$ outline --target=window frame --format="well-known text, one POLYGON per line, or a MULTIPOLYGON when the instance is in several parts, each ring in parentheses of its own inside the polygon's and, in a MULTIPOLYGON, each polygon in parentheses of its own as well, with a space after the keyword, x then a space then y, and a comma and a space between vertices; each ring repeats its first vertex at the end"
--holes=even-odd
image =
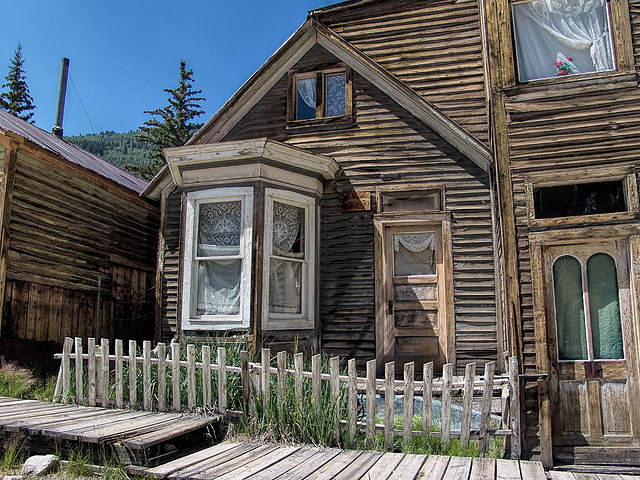
POLYGON ((185 224, 185 234, 183 260, 182 305, 181 311, 182 325, 182 330, 227 330, 248 328, 250 323, 251 291, 251 276, 253 236, 253 205, 254 195, 252 187, 239 187, 235 188, 217 188, 192 192, 187 193, 185 224), (205 261, 204 257, 197 257, 197 237, 199 217, 199 205, 206 203, 214 203, 241 200, 241 230, 240 245, 238 257, 242 257, 240 283, 240 309, 238 315, 209 315, 195 316, 195 309, 197 300, 198 262, 205 261))
POLYGON ((376 196, 376 214, 395 215, 413 213, 433 213, 446 211, 444 185, 440 184, 405 183, 400 185, 386 185, 376 186, 375 194, 376 196), (385 194, 389 195, 413 192, 422 191, 426 193, 431 193, 438 194, 439 198, 440 208, 436 210, 410 210, 387 212, 383 212, 383 197, 385 194))
POLYGON ((325 68, 295 71, 289 72, 288 81, 287 127, 297 127, 307 125, 315 125, 325 123, 344 123, 352 120, 353 112, 352 89, 352 71, 347 65, 339 65, 325 68), (345 114, 341 115, 331 116, 326 116, 326 80, 328 76, 343 74, 345 75, 345 114), (316 117, 309 119, 297 119, 297 81, 311 78, 316 78, 316 117))
POLYGON ((294 192, 265 187, 263 263, 262 298, 262 317, 261 322, 263 330, 288 330, 313 329, 315 324, 316 268, 316 201, 314 197, 294 192), (303 264, 302 274, 301 299, 302 306, 300 314, 269 313, 269 296, 270 264, 273 253, 273 201, 304 208, 305 228, 304 244, 305 254, 305 259, 299 262, 303 264))

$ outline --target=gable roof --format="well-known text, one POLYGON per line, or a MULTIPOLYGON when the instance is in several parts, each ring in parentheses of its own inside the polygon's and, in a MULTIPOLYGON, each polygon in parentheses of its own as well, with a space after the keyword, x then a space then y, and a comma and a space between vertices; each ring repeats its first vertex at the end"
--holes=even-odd
POLYGON ((200 141, 211 142, 221 141, 229 132, 300 59, 316 45, 320 45, 379 89, 485 171, 489 170, 492 163, 492 156, 489 150, 464 129, 409 87, 341 37, 314 18, 313 11, 310 17, 260 68, 194 135, 186 144, 190 145, 200 141))
POLYGON ((0 131, 8 131, 20 136, 26 140, 73 163, 93 172, 139 194, 144 190, 148 183, 146 180, 141 179, 122 169, 73 144, 62 139, 34 125, 3 111, 0 111, 0 131))

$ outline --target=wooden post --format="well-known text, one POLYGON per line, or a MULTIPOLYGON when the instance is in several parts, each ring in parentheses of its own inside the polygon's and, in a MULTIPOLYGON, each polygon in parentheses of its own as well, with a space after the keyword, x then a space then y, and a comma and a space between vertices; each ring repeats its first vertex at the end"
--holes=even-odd
POLYGON ((158 378, 157 382, 158 394, 158 410, 163 413, 166 409, 166 345, 163 343, 159 343, 157 346, 157 356, 158 360, 157 371, 158 378))
POLYGON ((101 396, 102 406, 105 408, 109 406, 109 394, 110 372, 110 367, 109 354, 110 352, 109 339, 105 338, 102 338, 101 343, 101 390, 101 396))
POLYGON ((211 353, 209 345, 203 345, 201 350, 202 370, 202 397, 203 406, 206 408, 211 406, 211 384, 212 386, 211 377, 211 353))
POLYGON ((172 365, 171 363, 172 379, 172 411, 181 411, 180 374, 180 345, 177 341, 171 344, 171 357, 172 365))
POLYGON ((152 410, 152 400, 151 377, 151 342, 147 340, 143 341, 143 409, 148 411, 152 410))
POLYGON ((321 354, 316 355, 312 356, 312 403, 314 404, 317 416, 320 417, 321 413, 321 354))
POLYGON ((356 360, 352 358, 348 362, 348 419, 349 423, 348 442, 349 448, 355 448, 356 444, 355 441, 357 430, 357 379, 356 360))
POLYGON ((329 362, 330 378, 330 392, 334 415, 335 427, 334 438, 336 445, 340 445, 340 409, 341 411, 340 399, 339 364, 341 360, 336 356, 330 358, 329 362))
POLYGON ((71 375, 70 370, 70 354, 73 343, 73 339, 66 337, 63 344, 62 361, 62 399, 63 403, 68 403, 71 397, 70 386, 71 375))
POLYGON ((4 333, 3 329, 5 292, 7 272, 7 266, 10 237, 10 231, 9 227, 11 218, 15 175, 16 171, 19 144, 12 140, 3 135, 1 135, 0 142, 6 147, 4 165, 2 176, 0 183, 0 333, 4 333))
POLYGON ((304 398, 303 397, 303 353, 296 353, 294 356, 294 390, 297 402, 298 411, 302 410, 304 398))
POLYGON ((496 363, 494 362, 486 362, 484 371, 483 396, 481 411, 481 419, 479 435, 480 436, 479 447, 479 452, 481 456, 485 456, 488 451, 489 440, 488 431, 490 425, 492 400, 493 396, 493 386, 496 363))
POLYGON ((89 406, 96 406, 96 356, 95 358, 96 351, 95 338, 91 337, 88 340, 87 350, 88 356, 88 402, 89 406))
POLYGON ((395 405, 394 390, 395 362, 389 362, 385 364, 385 399, 384 403, 385 407, 384 418, 384 445, 385 449, 391 450, 393 446, 394 435, 393 431, 394 423, 394 411, 395 405))
POLYGON ((115 350, 115 400, 117 408, 123 408, 123 343, 121 339, 115 339, 115 350))
POLYGON ((537 380, 539 412, 540 434, 540 459, 545 469, 551 469, 553 466, 552 439, 551 412, 549 394, 549 379, 546 378, 537 380))
POLYGON ((375 442, 375 428, 376 406, 376 359, 367 361, 366 368, 366 435, 365 446, 369 449, 373 447, 375 442))
POLYGON ((422 426, 423 434, 427 437, 431 437, 432 419, 432 392, 433 370, 433 362, 430 362, 423 364, 423 397, 422 420, 422 426))
POLYGON ((195 345, 191 344, 188 344, 186 349, 187 353, 187 407, 191 412, 195 407, 196 401, 195 378, 195 345))
MULTIPOLYGON (((241 378, 242 388, 243 404, 245 412, 248 412, 250 396, 249 375, 249 370, 248 351, 241 351, 241 378)), ((220 376, 218 376, 218 383, 220 383, 220 376)))
POLYGON ((463 447, 468 448, 470 437, 471 421, 473 404, 473 391, 474 387, 476 363, 473 362, 466 365, 465 371, 463 396, 460 440, 463 447))
POLYGON ((137 363, 136 359, 137 355, 137 345, 135 340, 129 340, 128 354, 129 382, 129 408, 135 408, 137 404, 137 363))
POLYGON ((75 337, 75 386, 76 402, 78 405, 82 404, 84 399, 83 392, 84 381, 83 378, 83 353, 82 338, 78 337, 75 337))
POLYGON ((277 376, 277 404, 278 408, 282 408, 286 389, 286 351, 282 351, 277 353, 277 367, 278 371, 277 376))
POLYGON ((413 391, 414 387, 414 373, 415 367, 414 362, 404 364, 404 389, 403 430, 403 440, 405 444, 409 443, 412 437, 412 429, 414 410, 414 395, 413 391))
POLYGON ((445 450, 448 448, 450 442, 451 410, 451 390, 453 371, 453 364, 449 363, 443 366, 443 375, 442 379, 443 383, 443 387, 441 401, 441 439, 442 449, 445 450))
POLYGON ((249 402, 249 416, 255 419, 257 418, 257 414, 256 397, 259 397, 260 393, 260 377, 257 371, 252 369, 250 372, 249 377, 251 385, 250 389, 251 391, 249 402))
POLYGON ((512 432, 511 439, 511 455, 513 459, 519 459, 521 455, 521 441, 520 434, 521 430, 520 425, 520 393, 519 370, 518 359, 515 355, 509 358, 509 373, 510 395, 510 403, 509 408, 511 420, 511 428, 512 432))
MULTIPOLYGON (((221 414, 226 414, 227 410, 227 391, 226 348, 224 347, 218 347, 217 351, 218 371, 218 408, 221 414)), ((247 361, 247 373, 248 371, 248 354, 242 359, 247 361)), ((244 384, 243 386, 243 392, 244 390, 244 384)))
MULTIPOLYGON (((501 419, 501 427, 504 429, 510 429, 509 399, 509 384, 503 384, 501 395, 501 410, 502 414, 501 419)), ((506 454, 510 451, 510 438, 505 436, 503 439, 503 448, 501 456, 502 458, 506 458, 506 454)), ((508 372, 508 357, 505 363, 507 367, 507 374, 508 372)))
POLYGON ((264 347, 261 352, 261 397, 263 408, 263 412, 266 416, 269 410, 270 390, 270 349, 264 347))

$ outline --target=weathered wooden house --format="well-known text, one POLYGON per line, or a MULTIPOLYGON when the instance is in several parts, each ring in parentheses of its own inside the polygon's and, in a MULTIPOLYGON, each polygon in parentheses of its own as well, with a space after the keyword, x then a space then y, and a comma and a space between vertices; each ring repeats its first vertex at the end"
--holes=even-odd
POLYGON ((638 377, 638 299, 640 295, 640 217, 637 184, 639 149, 637 55, 640 40, 631 34, 634 4, 625 0, 351 0, 311 12, 306 22, 192 138, 186 147, 165 150, 168 166, 149 185, 144 194, 161 201, 157 337, 243 332, 257 342, 300 345, 362 360, 375 358, 380 368, 386 361, 453 362, 460 368, 469 361, 501 360, 505 350, 519 356, 524 371, 523 442, 528 455, 552 458, 607 461, 604 448, 630 463, 640 463, 640 413, 638 377))
POLYGON ((57 350, 65 336, 124 338, 148 338, 153 335, 155 266, 159 214, 157 204, 139 196, 147 182, 57 137, 0 110, 0 164, 2 168, 0 195, 0 328, 0 352, 8 358, 50 357, 48 345, 57 350))

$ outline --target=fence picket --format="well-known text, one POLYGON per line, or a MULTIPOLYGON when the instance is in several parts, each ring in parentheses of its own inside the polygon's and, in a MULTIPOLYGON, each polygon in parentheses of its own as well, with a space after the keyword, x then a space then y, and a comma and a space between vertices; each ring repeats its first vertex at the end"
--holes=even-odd
POLYGON ((101 338, 101 360, 100 364, 101 368, 100 382, 101 390, 100 388, 101 403, 104 408, 109 407, 109 384, 110 380, 109 343, 109 339, 105 338, 101 338))
POLYGON ((476 363, 473 362, 466 365, 465 371, 463 397, 462 407, 463 406, 461 422, 461 430, 460 439, 462 444, 465 449, 469 445, 471 422, 473 403, 473 392, 475 376, 476 363))
POLYGON ((137 352, 137 344, 135 340, 129 340, 128 356, 129 378, 129 404, 130 408, 135 408, 137 401, 137 364, 136 360, 137 352))
POLYGON ((62 398, 64 403, 69 402, 70 398, 70 385, 71 381, 70 362, 70 356, 71 348, 73 344, 73 340, 67 336, 64 341, 63 347, 62 370, 62 398))
POLYGON ((256 399, 260 394, 260 378, 259 373, 255 371, 250 371, 249 377, 251 385, 251 392, 250 396, 249 407, 250 417, 257 418, 257 412, 256 399))
POLYGON ((329 362, 330 378, 330 394, 334 412, 336 425, 334 435, 335 442, 339 445, 340 441, 340 424, 338 420, 341 416, 339 397, 340 390, 339 371, 339 365, 340 361, 339 357, 335 356, 330 358, 329 362))
POLYGON ((404 364, 404 393, 403 397, 404 401, 403 418, 403 440, 405 444, 409 443, 412 436, 412 429, 414 409, 414 371, 415 369, 414 362, 404 364))
POLYGON ((348 402, 348 420, 349 424, 348 439, 348 444, 349 448, 355 448, 355 441, 357 430, 357 381, 356 360, 352 358, 348 362, 348 394, 347 398, 348 402))
POLYGON ((509 409, 511 418, 510 425, 512 433, 511 438, 511 457, 514 459, 519 459, 521 455, 520 430, 520 394, 519 373, 518 358, 514 356, 509 359, 509 374, 510 396, 509 409))
POLYGON ((201 350, 202 370, 202 401, 204 407, 210 407, 211 403, 211 353, 209 345, 203 345, 201 350))
POLYGON ((96 351, 95 338, 90 337, 88 340, 87 350, 88 356, 88 402, 89 406, 96 406, 96 351))
POLYGON ((157 354, 158 362, 157 369, 158 379, 157 383, 158 393, 158 410, 162 412, 166 411, 166 345, 163 343, 158 343, 157 348, 157 354))
POLYGON ((298 410, 301 411, 303 406, 303 353, 296 353, 294 356, 294 389, 295 395, 297 402, 298 410))
MULTIPOLYGON (((217 351, 218 371, 218 408, 221 414, 226 414, 227 410, 227 372, 226 367, 227 363, 226 356, 226 347, 218 347, 217 351)), ((248 363, 248 355, 246 358, 248 363)))
POLYGON ((191 412, 195 407, 196 400, 195 379, 195 345, 189 343, 186 348, 187 356, 187 407, 191 412))
POLYGON ((261 397, 263 408, 265 415, 270 411, 268 407, 270 398, 270 364, 271 360, 270 349, 264 347, 261 352, 261 397))
POLYGON ((487 434, 490 424, 491 407, 493 394, 493 384, 495 369, 495 362, 486 362, 484 372, 483 395, 481 413, 481 420, 479 432, 479 452, 481 456, 485 456, 488 451, 489 440, 487 434))
POLYGON ((371 448, 374 446, 375 438, 375 427, 376 405, 376 359, 367 361, 366 366, 366 437, 365 444, 367 448, 371 448))
POLYGON ((115 400, 117 408, 123 408, 123 343, 121 339, 116 339, 114 349, 115 347, 115 357, 116 355, 115 364, 115 400))
POLYGON ((172 411, 180 411, 181 409, 180 377, 180 344, 174 341, 171 345, 171 355, 172 387, 172 411))
POLYGON ((423 396, 422 419, 422 428, 423 434, 427 437, 431 437, 432 417, 432 391, 433 369, 433 362, 430 362, 423 364, 423 396))
POLYGON ((83 353, 82 338, 76 336, 74 341, 75 345, 75 384, 76 404, 82 404, 84 399, 83 392, 83 387, 84 383, 83 378, 83 353))
MULTIPOLYGON (((249 373, 248 351, 240 351, 241 361, 241 376, 242 390, 243 404, 245 412, 248 411, 250 400, 249 373)), ((220 375, 219 377, 220 370, 218 370, 218 384, 220 384, 220 375)))
POLYGON ((395 362, 389 362, 385 364, 385 397, 384 404, 385 408, 384 417, 384 448, 390 450, 393 448, 393 439, 394 435, 393 433, 394 411, 394 386, 395 366, 395 362))
POLYGON ((321 354, 317 354, 312 357, 312 403, 315 405, 316 413, 319 417, 321 413, 321 354))
POLYGON ((443 449, 447 449, 450 443, 451 423, 451 391, 453 371, 453 364, 450 363, 443 366, 443 375, 442 379, 443 381, 441 405, 441 441, 443 449))
POLYGON ((286 354, 285 350, 277 353, 277 371, 278 369, 277 378, 277 400, 278 406, 282 404, 284 400, 286 387, 286 354))
POLYGON ((152 410, 151 365, 151 342, 146 340, 143 343, 143 409, 148 411, 152 410))

